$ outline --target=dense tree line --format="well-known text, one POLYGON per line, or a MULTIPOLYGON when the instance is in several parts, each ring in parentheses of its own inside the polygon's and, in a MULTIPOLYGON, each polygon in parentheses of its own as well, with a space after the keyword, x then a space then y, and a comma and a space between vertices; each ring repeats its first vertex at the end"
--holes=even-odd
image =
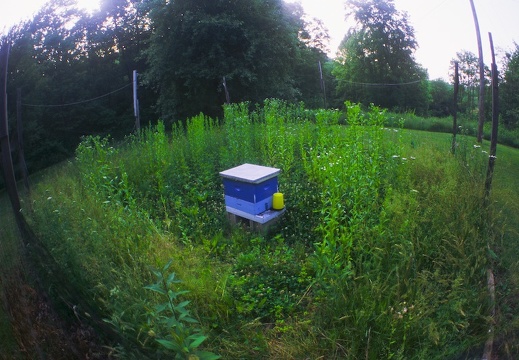
POLYGON ((507 129, 517 129, 519 126, 519 45, 515 43, 515 49, 512 51, 506 54, 506 65, 504 70, 503 83, 500 90, 501 98, 500 98, 502 122, 507 129))
POLYGON ((307 47, 297 35, 305 29, 300 6, 287 4, 280 0, 175 0, 157 6, 150 11, 150 19, 154 27, 146 54, 148 65, 147 80, 157 89, 159 110, 162 118, 181 118, 194 115, 201 111, 210 115, 217 115, 226 99, 222 84, 224 76, 231 101, 248 101, 257 102, 269 97, 273 97, 296 101, 303 100, 302 93, 319 93, 317 78, 317 60, 326 61, 326 56, 321 50, 307 47), (306 83, 296 76, 296 70, 313 75, 314 81, 306 83), (304 67, 310 60, 314 60, 313 67, 304 67))
POLYGON ((372 102, 386 108, 413 109, 422 114, 426 113, 428 102, 427 82, 428 78, 427 73, 414 59, 414 53, 418 45, 414 36, 414 30, 410 25, 406 13, 397 10, 392 0, 383 1, 379 0, 349 0, 345 2, 350 10, 349 16, 355 21, 355 26, 351 28, 345 37, 340 47, 339 66, 336 66, 334 73, 338 79, 338 92, 345 98, 364 103, 372 102))
MULTIPOLYGON (((50 0, 33 18, 12 28, 3 38, 11 43, 8 86, 10 121, 16 119, 16 90, 22 89, 22 114, 25 124, 26 152, 30 169, 35 170, 71 156, 82 135, 109 135, 119 137, 134 131, 133 105, 131 84, 133 69, 140 74, 139 96, 141 115, 144 124, 161 119, 170 122, 180 121, 201 112, 218 118, 228 97, 231 102, 249 101, 252 105, 268 98, 279 98, 295 102, 302 101, 309 107, 340 107, 346 100, 382 106, 393 110, 412 111, 425 115, 446 116, 452 112, 452 85, 442 80, 429 81, 427 73, 414 58, 417 43, 406 13, 397 10, 392 0, 346 1, 345 5, 355 23, 343 40, 336 59, 332 60, 326 54, 328 34, 322 23, 307 16, 300 5, 278 0, 102 0, 100 10, 91 14, 79 9, 75 0, 50 0), (326 91, 324 95, 321 71, 326 91)), ((503 119, 511 128, 517 124, 517 50, 508 57, 508 67, 503 76, 503 119)), ((462 67, 463 96, 461 109, 469 112, 474 102, 472 57, 470 53, 458 53, 462 67)))
MULTIPOLYGON (((71 156, 82 135, 120 135, 132 132, 132 90, 130 84, 133 69, 142 68, 145 62, 140 59, 140 46, 150 37, 146 32, 146 20, 129 1, 104 1, 102 10, 95 14, 88 14, 78 8, 73 0, 51 0, 31 20, 13 27, 7 35, 12 45, 9 66, 8 90, 10 119, 16 119, 16 90, 21 89, 22 111, 29 168, 37 169, 71 156)), ((142 104, 151 107, 147 94, 143 91, 142 104)))

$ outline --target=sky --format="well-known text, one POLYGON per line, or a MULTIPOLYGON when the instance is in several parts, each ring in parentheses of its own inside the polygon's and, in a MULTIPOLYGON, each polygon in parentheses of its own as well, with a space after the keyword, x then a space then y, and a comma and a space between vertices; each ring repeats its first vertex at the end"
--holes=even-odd
MULTIPOLYGON (((450 61, 456 57, 456 53, 465 50, 478 54, 475 27, 469 0, 393 0, 398 11, 407 11, 409 23, 414 27, 416 39, 419 47, 415 55, 417 62, 427 69, 430 79, 441 78, 448 81, 450 61)), ((491 32, 499 63, 499 59, 503 57, 505 51, 514 49, 514 42, 519 43, 519 22, 517 18, 519 11, 519 0, 474 0, 479 22, 483 46, 484 61, 488 66, 491 62, 489 39, 488 33, 491 32)), ((288 2, 300 2, 308 15, 321 19, 331 34, 330 56, 334 56, 339 45, 349 27, 345 19, 344 0, 284 0, 288 2)), ((5 5, 0 12, 0 32, 23 19, 30 18, 47 0, 14 0, 5 5)), ((97 6, 98 1, 92 0, 78 0, 88 9, 97 6)))
MULTIPOLYGON (((477 40, 473 16, 469 0, 394 0, 396 10, 408 12, 408 22, 413 26, 417 42, 419 47, 415 55, 417 62, 427 69, 430 79, 441 78, 448 81, 450 61, 456 58, 456 53, 466 50, 478 55, 477 40)), ((514 42, 519 43, 519 0, 474 0, 478 18, 483 48, 483 56, 485 64, 490 65, 491 57, 488 32, 491 32, 496 53, 497 61, 504 56, 504 51, 515 49, 514 42)), ((330 56, 334 55, 349 26, 345 19, 344 0, 284 0, 290 2, 300 2, 308 15, 322 19, 328 29, 332 38, 330 56)))

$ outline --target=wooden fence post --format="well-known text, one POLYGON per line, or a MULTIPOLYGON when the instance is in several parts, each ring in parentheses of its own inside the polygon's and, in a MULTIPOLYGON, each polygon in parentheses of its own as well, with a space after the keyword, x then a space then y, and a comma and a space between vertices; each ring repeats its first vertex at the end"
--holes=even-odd
POLYGON ((228 90, 226 81, 226 77, 224 75, 222 82, 222 86, 223 84, 226 100, 226 104, 230 104, 230 96, 228 90))
POLYGON ((6 188, 18 225, 20 218, 20 213, 21 207, 16 182, 11 154, 11 150, 9 138, 8 127, 7 98, 7 72, 9 52, 10 44, 5 40, 0 47, 0 132, 0 145, 2 156, 2 164, 6 188))
POLYGON ((471 5, 474 20, 476 31, 478 48, 479 60, 479 75, 480 79, 478 108, 479 110, 478 123, 477 140, 478 144, 482 142, 484 121, 484 100, 485 89, 484 78, 484 66, 482 44, 480 32, 479 24, 475 7, 473 0, 469 0, 471 5))
MULTIPOLYGON (((484 211, 489 212, 490 197, 490 193, 496 157, 498 130, 498 117, 499 113, 498 92, 498 72, 495 58, 494 47, 491 33, 489 33, 489 37, 492 57, 492 124, 491 141, 485 186, 484 205, 484 211)), ((493 320, 495 317, 496 311, 495 280, 492 268, 487 269, 487 287, 490 297, 490 314, 493 320)), ((483 356, 482 359, 492 359, 492 355, 494 339, 494 327, 493 322, 490 322, 490 328, 488 331, 488 337, 485 343, 483 356)))
POLYGON ((318 64, 320 76, 320 81, 321 89, 323 92, 323 97, 324 107, 326 110, 327 106, 326 89, 323 75, 321 62, 319 59, 318 64))
POLYGON ((486 178, 485 187, 485 205, 488 205, 492 182, 495 164, 497 147, 498 127, 499 112, 498 93, 498 73, 497 66, 495 62, 495 57, 492 37, 489 32, 492 56, 492 121, 491 142, 489 155, 489 159, 486 178))
POLYGON ((22 102, 21 95, 21 88, 17 88, 17 147, 19 166, 23 178, 25 189, 28 191, 30 191, 28 176, 28 172, 24 154, 23 131, 22 115, 21 100, 22 102))
POLYGON ((453 135, 451 151, 454 155, 455 154, 456 148, 456 135, 458 130, 457 127, 457 106, 458 102, 459 84, 459 63, 455 62, 454 86, 453 109, 452 113, 453 117, 453 135))
POLYGON ((135 128, 138 133, 140 129, 140 114, 139 107, 138 94, 137 90, 138 88, 138 84, 137 79, 138 75, 136 70, 134 70, 133 73, 133 92, 134 108, 135 124, 135 128))

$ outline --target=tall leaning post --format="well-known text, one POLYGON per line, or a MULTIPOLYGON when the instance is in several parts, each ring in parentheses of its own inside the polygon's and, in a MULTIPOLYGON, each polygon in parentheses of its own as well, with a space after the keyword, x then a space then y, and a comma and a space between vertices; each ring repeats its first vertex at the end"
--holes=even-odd
POLYGON ((136 70, 134 70, 133 73, 133 100, 134 108, 135 124, 135 128, 136 132, 140 132, 140 113, 138 97, 138 74, 136 70))
POLYGON ((6 187, 17 222, 19 223, 21 206, 18 193, 11 154, 11 148, 9 139, 8 124, 7 99, 7 82, 9 50, 10 46, 8 42, 4 41, 0 47, 0 86, 1 90, 0 99, 0 138, 2 158, 2 165, 6 187))
POLYGON ((485 82, 484 65, 482 45, 479 23, 475 6, 473 0, 469 0, 470 2, 474 20, 477 39, 478 51, 479 82, 480 83, 479 88, 478 111, 478 117, 477 140, 478 143, 482 143, 485 114, 484 105, 485 107, 485 82))

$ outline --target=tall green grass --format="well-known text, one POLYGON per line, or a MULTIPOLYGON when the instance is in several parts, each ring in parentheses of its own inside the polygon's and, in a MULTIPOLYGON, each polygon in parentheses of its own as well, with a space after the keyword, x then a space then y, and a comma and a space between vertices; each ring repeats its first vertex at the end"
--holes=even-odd
MULTIPOLYGON (((434 117, 429 117, 425 118, 418 116, 413 113, 388 113, 387 120, 387 126, 394 127, 403 127, 407 129, 434 132, 447 133, 452 134, 453 120, 451 116, 442 118, 434 117)), ((477 116, 472 116, 469 114, 461 114, 457 120, 458 127, 457 134, 464 135, 475 137, 477 133, 477 116)), ((509 129, 500 124, 498 130, 498 142, 503 145, 519 148, 519 128, 509 129)), ((491 134, 491 120, 484 123, 483 135, 483 139, 490 140, 491 134)))
POLYGON ((186 121, 187 126, 168 129, 161 123, 127 139, 120 147, 114 148, 107 139, 88 137, 80 144, 74 161, 41 181, 33 192, 31 223, 69 277, 83 288, 83 296, 96 304, 117 330, 159 356, 169 356, 158 340, 149 315, 161 302, 160 296, 144 289, 154 282, 152 268, 162 268, 171 260, 170 270, 182 281, 176 289, 180 301, 189 300, 189 310, 207 337, 201 346, 226 358, 433 358, 448 358, 466 354, 485 342, 490 323, 486 276, 489 265, 489 251, 499 233, 481 206, 485 156, 471 145, 461 145, 456 158, 450 154, 450 143, 436 149, 423 142, 421 136, 386 128, 388 114, 374 106, 364 113, 357 104, 347 104, 345 113, 334 110, 311 111, 276 100, 269 100, 251 112, 249 104, 227 105, 222 125, 202 115, 186 121), (219 171, 246 162, 281 168, 280 189, 285 195, 287 212, 280 223, 263 235, 227 223, 219 171))

